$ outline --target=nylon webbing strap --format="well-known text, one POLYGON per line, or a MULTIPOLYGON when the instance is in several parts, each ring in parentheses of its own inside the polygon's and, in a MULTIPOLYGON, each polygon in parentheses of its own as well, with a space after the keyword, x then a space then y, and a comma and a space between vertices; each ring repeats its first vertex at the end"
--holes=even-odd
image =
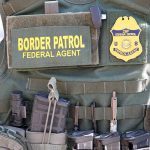
POLYGON ((29 7, 34 4, 39 3, 41 3, 45 1, 43 0, 11 0, 3 4, 3 8, 6 15, 7 16, 15 14, 18 12, 23 10, 29 7))
MULTIPOLYGON (((117 120, 130 119, 134 119, 142 117, 146 116, 145 115, 145 106, 141 105, 129 105, 131 106, 117 107, 117 120)), ((111 107, 98 107, 94 109, 95 119, 95 120, 99 121, 97 120, 112 120, 112 112, 111 107)), ((85 119, 92 120, 92 108, 90 107, 79 106, 78 111, 79 109, 79 119, 85 119)), ((75 107, 71 107, 70 109, 69 116, 70 118, 74 118, 75 107)))
POLYGON ((118 108, 117 118, 118 120, 121 119, 131 119, 143 117, 145 116, 145 106, 143 105, 129 105, 131 106, 119 107, 118 108))
MULTIPOLYGON (((75 94, 87 94, 106 93, 112 93, 113 91, 117 91, 117 93, 134 93, 143 92, 146 88, 146 79, 137 80, 119 81, 109 81, 103 82, 105 81, 91 82, 85 82, 75 81, 77 82, 69 81, 57 81, 57 86, 59 90, 59 93, 68 95, 75 94)), ((27 90, 36 91, 41 91, 41 88, 43 91, 47 91, 47 88, 45 87, 46 83, 47 85, 48 79, 29 78, 28 79, 28 83, 27 81, 26 88, 27 90)))
POLYGON ((56 80, 53 76, 49 81, 47 85, 49 90, 50 90, 50 92, 48 98, 49 102, 49 106, 47 114, 46 121, 44 129, 43 137, 42 141, 42 145, 44 143, 45 137, 46 132, 49 118, 51 108, 51 104, 53 100, 54 101, 54 105, 53 107, 52 114, 50 122, 49 133, 47 144, 51 143, 50 142, 50 139, 52 130, 53 122, 54 122, 54 118, 56 107, 57 102, 59 98, 59 95, 56 84, 56 80))
POLYGON ((59 13, 59 10, 58 1, 46 1, 45 4, 45 14, 52 14, 59 13))
MULTIPOLYGON (((84 118, 85 119, 92 120, 92 108, 91 107, 79 106, 78 107, 78 119, 83 119, 84 118)), ((70 117, 74 118, 75 116, 75 111, 76 107, 72 106, 70 106, 69 111, 69 117, 70 117)))

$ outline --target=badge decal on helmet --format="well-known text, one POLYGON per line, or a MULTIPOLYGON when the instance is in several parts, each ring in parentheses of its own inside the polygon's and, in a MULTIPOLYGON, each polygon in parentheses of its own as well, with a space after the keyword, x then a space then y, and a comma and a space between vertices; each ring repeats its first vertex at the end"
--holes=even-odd
POLYGON ((142 51, 142 46, 140 42, 140 38, 139 37, 142 30, 141 29, 136 21, 132 16, 128 17, 129 16, 122 16, 124 17, 119 17, 116 21, 110 32, 111 32, 113 39, 113 40, 110 47, 110 53, 117 58, 122 60, 126 62, 127 62, 132 59, 134 59, 140 55, 141 55, 142 51))

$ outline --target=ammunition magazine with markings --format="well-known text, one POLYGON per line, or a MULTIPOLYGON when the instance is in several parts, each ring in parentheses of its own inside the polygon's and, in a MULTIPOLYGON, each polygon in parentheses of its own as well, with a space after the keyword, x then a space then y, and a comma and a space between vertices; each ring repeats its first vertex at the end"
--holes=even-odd
POLYGON ((150 45, 150 0, 44 0, 0 0, 0 104, 0 149, 19 150, 146 150, 150 149, 150 45))
MULTIPOLYGON (((44 127, 46 119, 47 112, 48 110, 48 106, 49 102, 48 101, 48 97, 44 97, 40 95, 36 95, 34 99, 33 110, 32 109, 31 125, 30 127, 31 131, 36 132, 42 132, 44 131, 44 127)), ((68 101, 67 101, 63 99, 59 99, 59 101, 57 103, 55 114, 54 121, 53 125, 52 132, 59 133, 63 132, 65 131, 66 115, 67 117, 68 107, 68 101)), ((52 112, 50 112, 49 119, 49 121, 52 115, 52 112)), ((48 124, 47 131, 49 130, 49 126, 50 122, 48 124)), ((55 104, 52 104, 52 109, 54 105, 55 104)))

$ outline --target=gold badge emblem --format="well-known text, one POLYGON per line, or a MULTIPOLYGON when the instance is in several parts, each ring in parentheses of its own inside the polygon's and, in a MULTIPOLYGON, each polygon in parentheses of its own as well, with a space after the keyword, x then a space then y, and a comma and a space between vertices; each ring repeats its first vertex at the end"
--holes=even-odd
POLYGON ((116 21, 110 32, 112 33, 113 40, 111 45, 110 48, 110 53, 117 58, 125 61, 126 62, 132 59, 134 59, 140 55, 141 55, 142 51, 142 45, 141 45, 139 37, 142 30, 141 29, 134 18, 132 16, 128 17, 126 16, 122 16, 124 17, 119 17, 116 21))

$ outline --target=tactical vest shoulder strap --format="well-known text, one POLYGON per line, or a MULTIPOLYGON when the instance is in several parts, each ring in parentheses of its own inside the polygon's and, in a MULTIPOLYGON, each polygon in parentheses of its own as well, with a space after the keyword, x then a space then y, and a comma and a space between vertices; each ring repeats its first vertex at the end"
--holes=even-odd
POLYGON ((6 16, 10 16, 11 15, 16 14, 20 11, 22 11, 26 9, 28 9, 28 7, 29 7, 34 4, 34 5, 38 6, 42 4, 44 1, 45 0, 27 0, 29 1, 23 0, 18 0, 20 1, 16 0, 11 0, 5 3, 3 3, 3 8, 6 16))

